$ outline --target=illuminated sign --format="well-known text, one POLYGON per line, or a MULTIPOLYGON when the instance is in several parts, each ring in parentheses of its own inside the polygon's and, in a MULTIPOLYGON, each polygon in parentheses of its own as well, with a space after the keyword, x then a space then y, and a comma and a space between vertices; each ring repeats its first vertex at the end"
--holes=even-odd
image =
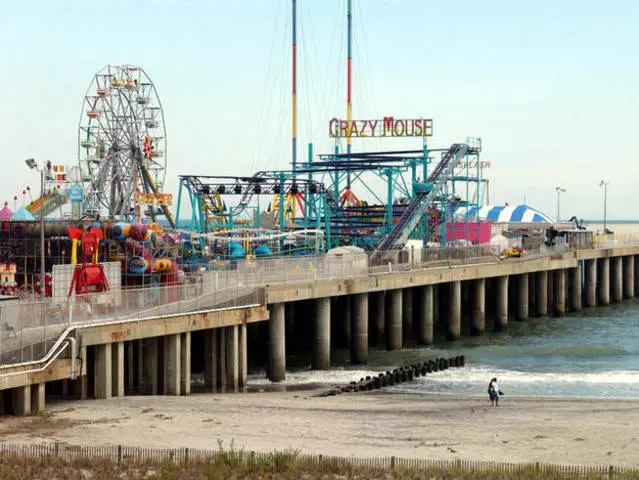
POLYGON ((139 193, 139 192, 135 194, 135 201, 137 205, 152 205, 156 204, 169 206, 172 205, 172 194, 168 194, 160 193, 156 194, 148 193, 139 193))
POLYGON ((361 138, 386 137, 430 137, 433 133, 433 120, 421 118, 415 119, 396 119, 393 117, 385 117, 381 120, 352 120, 350 122, 336 118, 331 119, 329 123, 329 136, 332 138, 338 138, 357 137, 361 138))
POLYGON ((53 165, 47 164, 47 169, 45 177, 45 182, 56 183, 68 183, 68 179, 65 166, 63 165, 53 165))

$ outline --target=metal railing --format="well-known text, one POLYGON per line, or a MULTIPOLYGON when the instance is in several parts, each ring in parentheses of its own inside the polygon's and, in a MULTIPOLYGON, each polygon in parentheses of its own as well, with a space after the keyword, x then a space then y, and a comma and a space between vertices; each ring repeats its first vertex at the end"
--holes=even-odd
MULTIPOLYGON (((329 254, 314 256, 282 257, 228 262, 217 269, 188 278, 184 284, 121 290, 117 292, 77 296, 59 301, 51 299, 24 301, 14 300, 0 303, 0 365, 33 361, 43 358, 65 328, 92 323, 150 318, 194 311, 248 306, 264 303, 264 287, 271 285, 350 279, 407 271, 499 262, 505 246, 515 246, 517 241, 513 240, 506 245, 489 245, 440 248, 406 248, 399 250, 379 252, 373 257, 365 253, 329 254)), ((549 249, 541 244, 528 248, 526 258, 537 257, 565 251, 549 249)), ((639 236, 617 236, 618 241, 639 244, 639 236)))
POLYGON ((42 359, 66 328, 81 325, 167 316, 173 314, 264 304, 261 289, 244 287, 231 279, 221 279, 211 272, 194 278, 192 282, 176 285, 120 290, 117 294, 110 292, 74 296, 57 302, 51 298, 31 301, 19 300, 6 301, 0 304, 0 365, 30 362, 42 359))
POLYGON ((598 248, 620 246, 628 246, 639 245, 639 234, 627 233, 625 234, 601 234, 593 235, 593 248, 598 248))

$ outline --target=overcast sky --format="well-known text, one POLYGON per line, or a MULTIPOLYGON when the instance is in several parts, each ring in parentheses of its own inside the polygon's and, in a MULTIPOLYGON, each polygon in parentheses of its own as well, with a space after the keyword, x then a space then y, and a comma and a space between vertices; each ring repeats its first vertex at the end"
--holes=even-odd
MULTIPOLYGON (((602 218, 604 192, 597 186, 602 179, 609 180, 608 217, 633 220, 639 199, 636 161, 639 100, 639 2, 574 0, 506 1, 354 0, 354 118, 423 117, 434 118, 433 147, 442 147, 470 136, 483 138, 484 159, 491 161, 491 203, 527 203, 554 216, 557 184, 567 189, 561 200, 562 217, 602 218)), ((106 64, 135 64, 143 67, 154 82, 164 107, 168 138, 167 190, 177 193, 177 174, 247 175, 257 169, 288 168, 290 160, 290 0, 179 1, 155 0, 94 2, 25 0, 0 2, 0 163, 6 175, 0 176, 0 191, 6 200, 37 181, 22 161, 27 157, 69 164, 77 163, 77 132, 83 96, 94 74, 106 64)), ((307 142, 315 142, 317 152, 329 152, 328 120, 345 116, 345 0, 299 0, 299 156, 305 155, 307 142)), ((354 140, 354 150, 417 146, 414 141, 388 142, 354 140)))

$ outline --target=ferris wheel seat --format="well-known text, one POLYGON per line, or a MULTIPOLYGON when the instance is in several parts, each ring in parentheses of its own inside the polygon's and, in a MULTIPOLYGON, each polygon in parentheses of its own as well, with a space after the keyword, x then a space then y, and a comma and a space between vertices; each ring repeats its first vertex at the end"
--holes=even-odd
POLYGON ((150 121, 146 121, 146 127, 149 128, 155 128, 158 126, 158 122, 154 120, 148 120, 150 121))
POLYGON ((152 152, 152 156, 154 157, 158 157, 158 158, 163 156, 163 151, 159 150, 155 150, 152 152))
POLYGON ((148 97, 138 97, 137 99, 137 103, 141 105, 145 105, 149 103, 150 102, 150 98, 148 97))
POLYGON ((100 112, 98 111, 92 110, 87 112, 87 116, 90 118, 97 118, 100 116, 100 112))
POLYGON ((84 148, 95 148, 95 143, 91 141, 84 141, 82 142, 81 143, 81 147, 84 148))
POLYGON ((125 85, 125 82, 122 80, 117 79, 113 79, 111 83, 112 87, 117 88, 119 88, 125 85))
POLYGON ((100 88, 100 89, 97 90, 97 95, 101 97, 103 97, 109 93, 108 90, 100 88))

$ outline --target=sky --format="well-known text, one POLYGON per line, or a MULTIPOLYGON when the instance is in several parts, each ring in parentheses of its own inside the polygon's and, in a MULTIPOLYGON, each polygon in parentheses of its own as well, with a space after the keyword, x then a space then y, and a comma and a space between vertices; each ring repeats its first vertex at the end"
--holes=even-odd
MULTIPOLYGON (((482 138, 482 159, 490 162, 490 202, 496 204, 524 202, 553 216, 557 210, 556 185, 567 189, 561 196, 561 217, 603 218, 603 192, 598 182, 608 180, 608 219, 638 219, 636 206, 639 199, 635 143, 639 105, 639 28, 639 2, 574 0, 506 1, 354 0, 353 118, 428 117, 434 120, 434 135, 428 142, 433 149, 475 137, 482 138)), ((177 194, 179 174, 248 175, 259 169, 290 168, 291 105, 291 0, 137 0, 96 2, 25 0, 0 2, 0 169, 0 191, 6 201, 39 180, 23 163, 28 157, 69 165, 78 163, 78 127, 83 98, 94 74, 108 64, 140 65, 154 82, 163 106, 167 132, 167 191, 177 194)), ((330 118, 346 116, 346 0, 298 0, 298 59, 299 157, 306 156, 306 143, 313 142, 317 153, 328 153, 334 148, 327 131, 330 118)), ((355 139, 354 151, 418 147, 412 139, 390 141, 355 139)))

